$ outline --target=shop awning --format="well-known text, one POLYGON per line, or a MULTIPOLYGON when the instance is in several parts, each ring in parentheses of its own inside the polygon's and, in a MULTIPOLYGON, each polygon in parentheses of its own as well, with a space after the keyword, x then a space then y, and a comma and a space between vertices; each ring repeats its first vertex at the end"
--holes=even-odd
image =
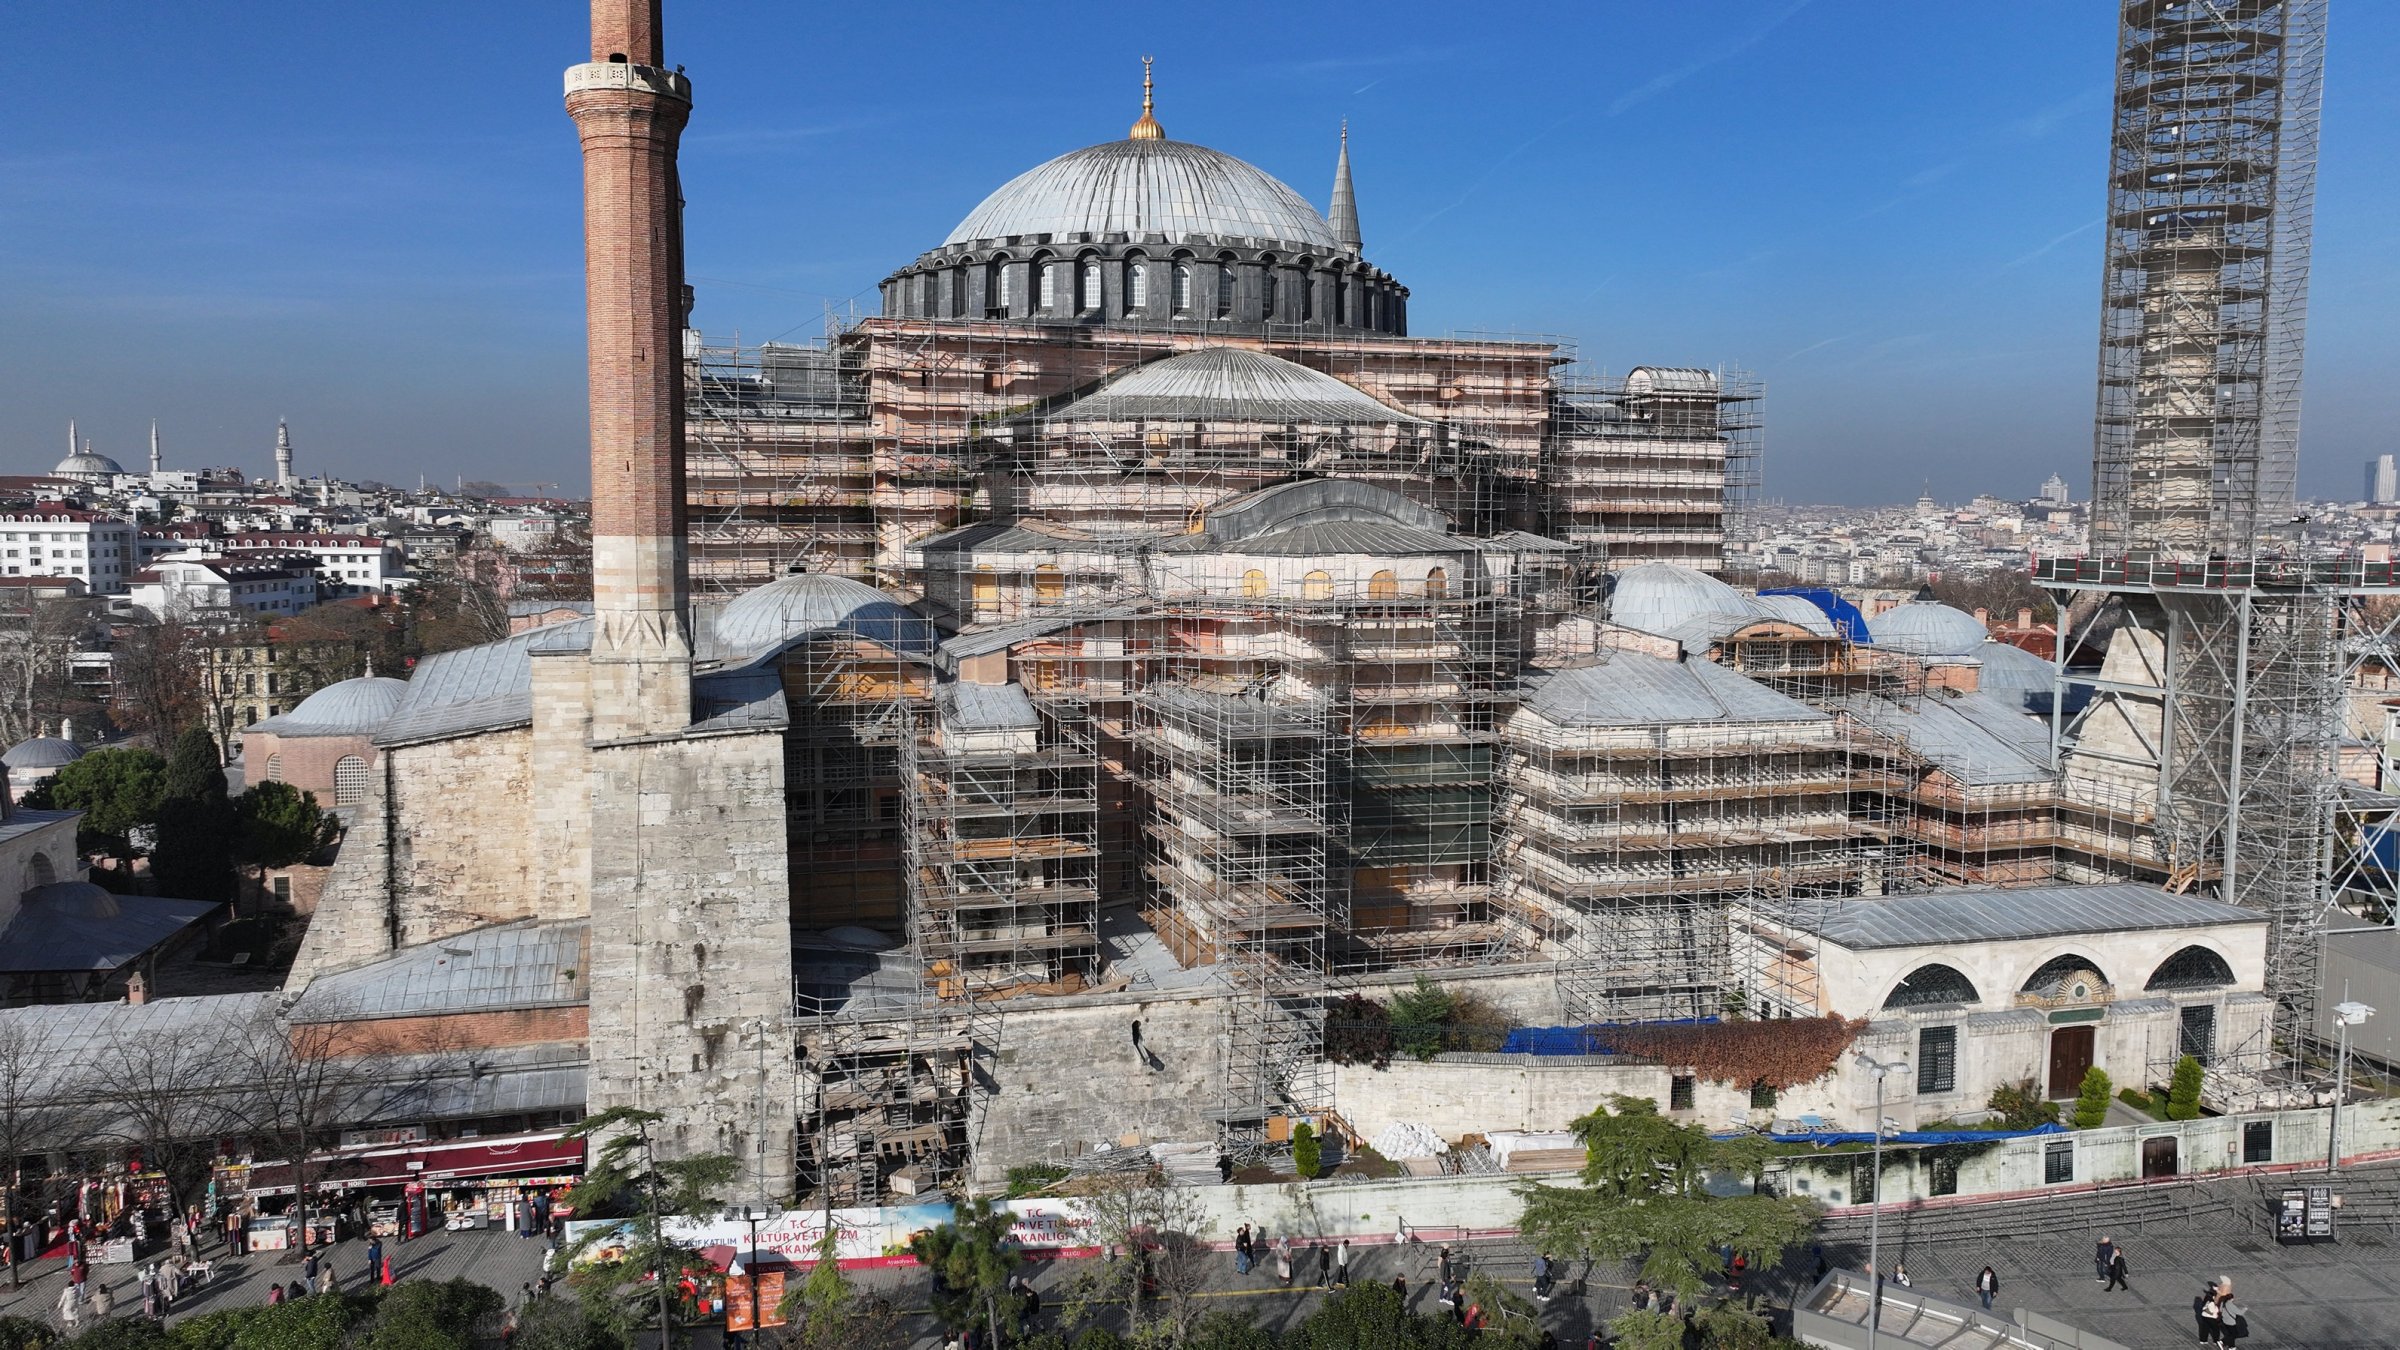
MULTIPOLYGON (((551 1133, 431 1142, 339 1151, 313 1159, 321 1189, 338 1190, 403 1184, 414 1181, 435 1186, 461 1180, 529 1174, 542 1175, 580 1173, 584 1162, 584 1140, 551 1133)), ((246 1190, 252 1194, 288 1193, 294 1185, 292 1164, 278 1161, 258 1164, 249 1169, 246 1190)))

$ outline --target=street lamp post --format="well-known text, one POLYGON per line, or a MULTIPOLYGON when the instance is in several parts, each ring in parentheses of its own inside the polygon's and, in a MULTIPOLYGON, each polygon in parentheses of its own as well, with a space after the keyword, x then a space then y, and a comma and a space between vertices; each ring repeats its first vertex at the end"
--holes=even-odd
POLYGON ((2363 1023, 2377 1011, 2371 1006, 2352 1000, 2346 1000, 2333 1008, 2338 1042, 2336 1088, 2329 1125, 2328 1172, 2338 1171, 2341 1159, 2339 1133, 2346 1096, 2346 1074, 2349 1049, 2350 1028, 2363 1023))
POLYGON ((1856 1062, 1871 1074, 1875 1082, 1874 1138, 1872 1149, 1872 1192, 1870 1204, 1869 1306, 1867 1350, 1877 1350, 1883 1275, 1879 1257, 1879 1227, 1881 1192, 1881 1148, 1889 1123, 1884 1115, 1886 1079, 1892 1073, 1905 1072, 1908 1066, 1903 1060, 1879 1061, 1862 1051, 1855 1056, 1856 1062))

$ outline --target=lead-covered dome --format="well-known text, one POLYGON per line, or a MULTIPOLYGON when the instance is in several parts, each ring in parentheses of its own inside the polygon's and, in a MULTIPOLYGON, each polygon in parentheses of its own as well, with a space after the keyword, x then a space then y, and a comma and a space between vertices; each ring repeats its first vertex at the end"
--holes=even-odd
POLYGON ((1098 144, 1054 158, 1009 180, 969 213, 944 241, 944 247, 1044 233, 1055 238, 1162 235, 1172 243, 1195 237, 1211 241, 1245 239, 1336 253, 1344 252, 1325 218, 1296 191, 1253 165, 1198 144, 1161 139, 1132 139, 1098 144))
POLYGON ((86 449, 72 454, 60 461, 53 471, 54 475, 81 478, 103 478, 124 473, 123 467, 111 458, 86 449))
POLYGON ((802 573, 783 577, 736 597, 719 612, 715 625, 716 642, 728 652, 752 656, 819 633, 839 632, 867 638, 900 652, 920 655, 932 650, 934 635, 930 622, 877 589, 853 580, 828 574, 802 573))
POLYGON ((244 730, 248 733, 266 733, 286 737, 370 735, 392 718, 407 690, 407 682, 395 678, 369 676, 342 680, 311 693, 288 713, 265 719, 244 730))
POLYGON ((13 771, 55 770, 83 757, 84 751, 71 740, 52 736, 36 736, 23 741, 0 756, 0 762, 13 771))
POLYGON ((1868 620, 1873 644, 1921 656, 1959 656, 1976 652, 1990 637, 1983 623, 1961 610, 1928 598, 1907 602, 1868 620))

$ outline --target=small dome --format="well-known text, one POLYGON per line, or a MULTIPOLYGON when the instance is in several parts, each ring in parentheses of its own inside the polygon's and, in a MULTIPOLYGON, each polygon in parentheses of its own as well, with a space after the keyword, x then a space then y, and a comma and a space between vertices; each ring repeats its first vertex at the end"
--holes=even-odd
POLYGON ((54 474, 65 476, 114 475, 124 473, 122 467, 111 458, 87 450, 73 454, 60 461, 54 470, 54 474))
POLYGON ((1989 642, 1971 653, 1982 663, 1978 686, 1980 691, 2018 711, 2047 716, 2055 695, 2055 671, 2051 660, 2006 643, 1989 642))
POLYGON ((313 692, 287 713, 265 719, 244 730, 250 733, 262 732, 285 737, 370 735, 391 718, 408 689, 407 683, 399 679, 369 676, 340 681, 313 692))
POLYGON ((1206 147, 1179 141, 1146 138, 1107 142, 1062 155, 1020 174, 987 197, 947 236, 945 246, 1044 233, 1064 243, 1069 235, 1162 235, 1172 243, 1193 235, 1213 239, 1251 238, 1343 255, 1330 225, 1299 193, 1254 166, 1206 147))
POLYGON ((59 737, 37 736, 24 741, 0 756, 0 762, 13 771, 55 770, 82 757, 84 750, 71 741, 59 737))
POLYGON ((1958 656, 1972 654, 1990 638, 1986 628, 1970 614, 1934 600, 1913 600, 1868 620, 1872 644, 1920 656, 1958 656))
POLYGON ((730 653, 759 654, 821 632, 840 631, 866 638, 903 653, 922 654, 932 651, 935 636, 930 622, 878 590, 854 580, 828 574, 804 573, 782 577, 736 597, 719 612, 714 630, 719 644, 730 653))
POLYGON ((61 917, 106 919, 120 916, 121 908, 115 895, 99 885, 85 881, 60 881, 34 887, 24 892, 23 900, 61 917))
POLYGON ((1668 634, 1704 615, 1724 615, 1751 618, 1769 617, 1751 599, 1720 580, 1688 567, 1663 563, 1643 563, 1613 574, 1608 616, 1613 623, 1655 634, 1668 634))

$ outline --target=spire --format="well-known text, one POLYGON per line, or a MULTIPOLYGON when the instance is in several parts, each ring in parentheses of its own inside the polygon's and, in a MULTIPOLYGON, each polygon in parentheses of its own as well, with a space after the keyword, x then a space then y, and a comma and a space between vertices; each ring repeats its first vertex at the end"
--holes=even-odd
POLYGON ((162 471, 162 455, 157 422, 154 417, 150 431, 150 472, 154 477, 162 471))
POLYGON ((1129 140, 1166 140, 1166 134, 1153 115, 1153 85, 1151 71, 1153 60, 1152 56, 1144 55, 1142 59, 1144 67, 1142 116, 1133 124, 1129 132, 1129 140))
POLYGON ((1354 255, 1361 254, 1363 246, 1357 212, 1347 145, 1347 118, 1342 123, 1340 148, 1329 216, 1334 235, 1341 246, 1354 255))

